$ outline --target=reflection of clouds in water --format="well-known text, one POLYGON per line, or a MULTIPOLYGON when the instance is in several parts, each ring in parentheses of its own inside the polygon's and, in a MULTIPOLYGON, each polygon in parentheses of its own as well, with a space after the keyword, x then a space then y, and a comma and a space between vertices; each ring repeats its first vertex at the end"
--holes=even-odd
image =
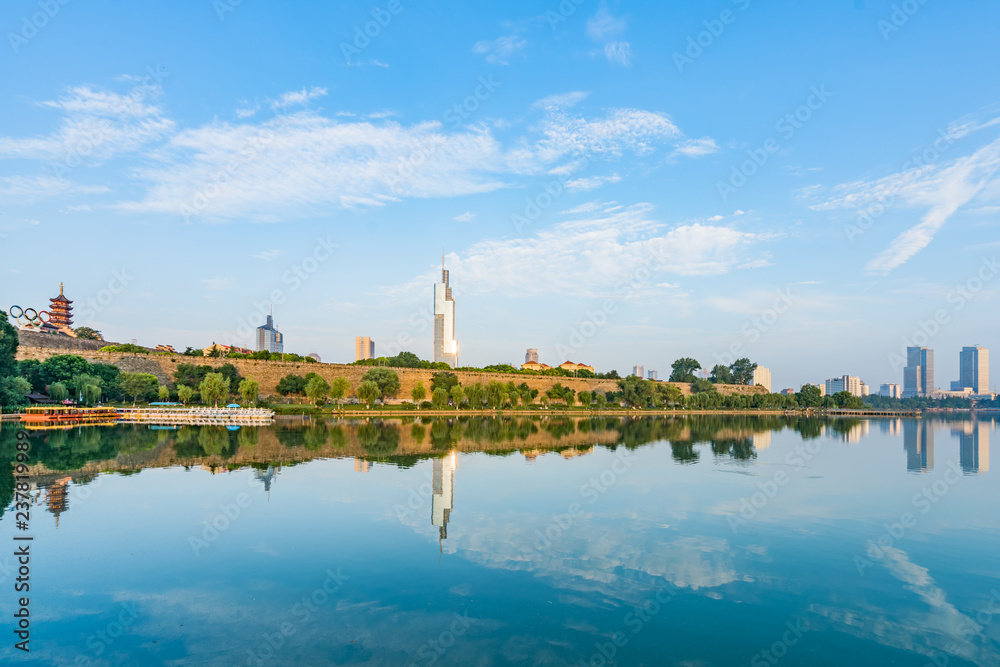
POLYGON ((937 585, 927 569, 912 562, 904 551, 894 547, 883 548, 884 557, 881 562, 891 575, 903 583, 904 588, 916 594, 928 608, 902 604, 890 612, 866 603, 861 604, 859 609, 838 608, 816 604, 810 606, 810 611, 825 619, 838 631, 885 645, 930 656, 946 653, 959 656, 978 665, 1000 665, 1000 654, 995 646, 997 641, 986 636, 988 629, 980 626, 947 601, 945 592, 937 585))
MULTIPOLYGON (((648 520, 632 515, 578 515, 562 526, 553 518, 530 514, 464 515, 445 543, 444 551, 492 568, 530 572, 550 580, 551 585, 586 593, 597 592, 614 604, 638 602, 645 599, 650 591, 667 584, 694 590, 721 586, 741 578, 733 565, 733 551, 725 539, 693 535, 664 542, 667 531, 652 529, 648 520)), ((407 523, 417 523, 419 532, 434 537, 424 521, 412 517, 407 523)))

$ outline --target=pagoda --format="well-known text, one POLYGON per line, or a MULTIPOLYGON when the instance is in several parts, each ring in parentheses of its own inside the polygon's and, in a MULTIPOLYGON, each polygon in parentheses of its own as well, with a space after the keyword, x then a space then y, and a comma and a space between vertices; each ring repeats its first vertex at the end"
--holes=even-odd
POLYGON ((63 293, 63 283, 60 283, 60 293, 58 297, 50 299, 50 324, 59 329, 71 329, 72 321, 72 302, 65 297, 63 293))

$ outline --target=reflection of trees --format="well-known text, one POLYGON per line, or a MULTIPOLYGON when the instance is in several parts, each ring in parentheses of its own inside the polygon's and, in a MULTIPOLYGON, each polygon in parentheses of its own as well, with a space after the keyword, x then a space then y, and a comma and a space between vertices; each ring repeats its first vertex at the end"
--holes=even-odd
POLYGON ((694 443, 689 440, 685 441, 670 441, 671 453, 674 460, 679 463, 696 463, 699 459, 699 454, 694 448, 694 443))
POLYGON ((357 430, 357 436, 361 445, 369 455, 377 459, 385 458, 394 453, 398 448, 400 440, 398 425, 381 422, 373 421, 359 426, 357 430))
POLYGON ((325 424, 320 423, 309 427, 305 430, 304 439, 304 444, 305 448, 311 451, 319 451, 323 449, 329 441, 329 435, 325 424))
POLYGON ((711 448, 714 455, 719 456, 729 456, 738 460, 747 460, 756 458, 757 454, 753 444, 752 438, 738 438, 736 439, 714 440, 711 443, 711 448))
POLYGON ((258 427, 254 427, 242 426, 237 433, 237 446, 239 450, 251 450, 259 443, 259 431, 258 427))
POLYGON ((414 423, 411 427, 411 437, 413 438, 417 445, 421 445, 426 437, 426 429, 422 425, 414 423))
POLYGON ((229 432, 225 427, 217 426, 202 426, 198 436, 198 442, 205 454, 210 455, 222 455, 229 445, 229 432))
POLYGON ((347 438, 343 427, 339 426, 334 426, 329 429, 330 441, 333 446, 339 449, 343 449, 347 443, 347 438))

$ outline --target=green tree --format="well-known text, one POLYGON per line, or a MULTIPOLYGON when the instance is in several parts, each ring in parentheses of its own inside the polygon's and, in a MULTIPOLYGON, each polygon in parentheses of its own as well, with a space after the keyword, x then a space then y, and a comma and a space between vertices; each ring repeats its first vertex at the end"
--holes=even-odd
POLYGON ((386 398, 395 397, 398 393, 400 389, 400 382, 398 374, 389 368, 376 367, 367 371, 362 378, 362 383, 369 381, 373 382, 378 386, 380 394, 379 398, 386 398))
POLYGON ((15 356, 19 344, 17 330, 9 323, 6 311, 0 310, 0 378, 17 375, 18 367, 15 361, 15 356))
POLYGON ((230 381, 220 373, 208 373, 199 386, 199 391, 204 402, 211 403, 218 408, 218 402, 229 396, 230 390, 230 381))
POLYGON ((343 377, 336 377, 331 384, 330 394, 331 398, 335 400, 339 409, 342 400, 346 395, 350 386, 349 381, 343 377))
POLYGON ((465 399, 465 392, 461 385, 456 384, 456 385, 452 387, 449 393, 451 399, 457 410, 461 404, 465 399))
POLYGON ((288 374, 279 381, 276 388, 281 395, 286 396, 293 394, 303 394, 307 381, 305 378, 294 374, 288 374))
POLYGON ((455 373, 449 372, 440 372, 433 374, 431 382, 431 391, 439 388, 443 388, 450 393, 453 387, 459 385, 459 380, 455 373))
POLYGON ((701 369, 701 364, 692 358, 682 358, 675 361, 672 365, 672 371, 669 382, 692 382, 695 378, 695 371, 701 369))
POLYGON ((803 385, 800 390, 796 395, 796 401, 800 406, 808 408, 821 406, 823 402, 823 396, 821 391, 818 387, 811 385, 803 385))
POLYGON ((305 390, 306 395, 318 406, 324 404, 331 387, 323 378, 317 376, 310 379, 306 385, 305 390))
POLYGON ((50 385, 48 394, 51 399, 60 402, 66 400, 68 396, 68 391, 66 385, 61 382, 57 382, 50 385))
POLYGON ((441 387, 433 391, 432 396, 432 401, 434 408, 441 409, 447 406, 449 395, 447 391, 441 387))
MULTIPOLYGON (((411 396, 415 404, 419 404, 427 395, 427 391, 422 382, 418 382, 411 390, 411 396)), ((445 392, 446 397, 448 392, 445 392)))
POLYGON ((148 400, 151 396, 155 396, 159 383, 158 379, 154 375, 142 373, 122 373, 119 377, 119 384, 124 394, 132 398, 134 406, 138 399, 148 400))
POLYGON ((0 379, 0 406, 5 409, 18 408, 27 405, 29 401, 26 397, 32 390, 31 384, 24 378, 17 376, 7 376, 0 379))
POLYGON ((655 394, 652 382, 638 377, 631 376, 626 378, 618 380, 617 384, 622 394, 622 400, 631 407, 642 408, 649 407, 653 405, 655 401, 655 394))
POLYGON ((178 398, 182 403, 186 405, 189 400, 193 397, 194 391, 191 387, 184 385, 178 386, 178 398))
POLYGON ((170 388, 166 385, 160 385, 158 388, 158 396, 159 400, 164 402, 169 401, 170 397, 170 388))
POLYGON ((481 409, 485 398, 485 392, 483 387, 480 383, 476 383, 465 388, 465 394, 469 402, 470 408, 475 409, 481 409))
POLYGON ((381 397, 381 391, 378 384, 371 380, 363 380, 357 390, 358 399, 362 402, 368 404, 368 408, 373 408, 376 401, 381 397))
POLYGON ((503 383, 495 380, 488 383, 485 389, 484 396, 486 403, 490 407, 495 409, 501 407, 506 397, 506 389, 503 383))
POLYGON ((591 407, 592 399, 592 395, 590 391, 586 390, 581 390, 577 396, 581 405, 585 408, 589 409, 591 407))
POLYGON ((74 329, 77 338, 80 339, 102 341, 104 340, 101 332, 89 327, 84 326, 74 329))
POLYGON ((752 362, 747 358, 741 358, 733 362, 729 367, 732 374, 732 379, 735 384, 746 385, 752 385, 754 372, 757 368, 757 364, 752 362))
POLYGON ((259 383, 251 377, 247 377, 240 382, 238 386, 238 392, 248 406, 256 402, 259 396, 259 383))
POLYGON ((102 387, 104 380, 100 377, 96 375, 86 374, 78 374, 73 377, 72 382, 72 386, 75 394, 87 405, 93 405, 100 400, 102 393, 102 387))
POLYGON ((607 398, 606 394, 602 393, 597 393, 595 397, 595 403, 598 410, 604 409, 607 404, 607 398))
POLYGON ((711 382, 718 384, 733 384, 733 376, 729 367, 721 364, 717 364, 712 369, 710 377, 711 382))

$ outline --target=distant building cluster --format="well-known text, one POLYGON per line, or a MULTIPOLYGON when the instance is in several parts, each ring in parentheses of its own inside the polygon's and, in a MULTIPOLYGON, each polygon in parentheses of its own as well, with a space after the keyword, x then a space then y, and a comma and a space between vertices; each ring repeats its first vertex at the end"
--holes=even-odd
POLYGON ((845 391, 856 397, 864 397, 870 395, 870 390, 867 384, 862 381, 859 377, 847 375, 841 377, 826 380, 823 395, 831 396, 845 391))

